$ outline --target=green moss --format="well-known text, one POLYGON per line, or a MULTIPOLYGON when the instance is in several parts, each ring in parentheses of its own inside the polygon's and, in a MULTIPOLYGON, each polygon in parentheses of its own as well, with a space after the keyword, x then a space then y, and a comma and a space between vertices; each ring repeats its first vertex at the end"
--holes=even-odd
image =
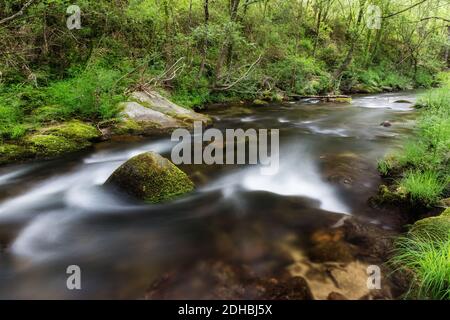
POLYGON ((112 126, 112 133, 116 135, 139 134, 143 133, 143 128, 140 124, 133 120, 126 118, 125 118, 112 126))
POLYGON ((330 102, 343 103, 350 103, 352 102, 352 98, 350 97, 346 98, 342 97, 338 98, 332 98, 331 97, 330 102))
POLYGON ((39 156, 49 157, 58 155, 79 150, 90 145, 87 141, 83 143, 72 141, 64 137, 52 135, 35 134, 26 138, 26 140, 31 146, 35 148, 39 156))
POLYGON ((0 144, 0 164, 3 164, 8 163, 14 161, 20 161, 34 156, 35 155, 35 151, 33 148, 20 145, 12 144, 7 143, 9 144, 0 144))
POLYGON ((446 300, 450 299, 450 209, 446 209, 440 216, 423 219, 416 222, 405 236, 399 238, 396 243, 396 248, 390 262, 395 268, 401 272, 412 274, 412 285, 406 297, 425 299, 442 299, 446 300))
POLYGON ((74 120, 58 125, 45 128, 40 133, 46 134, 50 134, 54 136, 58 136, 77 141, 92 140, 98 138, 101 134, 99 130, 92 125, 75 120, 74 120))
POLYGON ((260 106, 267 105, 267 102, 263 100, 257 99, 256 98, 253 102, 254 105, 260 106))
POLYGON ((106 183, 118 187, 131 195, 150 203, 158 203, 170 200, 186 193, 190 192, 194 189, 194 185, 187 175, 168 160, 153 152, 149 152, 137 156, 129 160, 115 171, 106 183))
POLYGON ((382 92, 381 88, 379 88, 374 85, 370 85, 359 83, 358 83, 351 88, 351 91, 355 93, 369 93, 367 94, 374 93, 378 93, 382 92))
POLYGON ((420 220, 415 223, 409 232, 419 235, 432 235, 442 241, 447 239, 449 237, 450 229, 450 209, 446 209, 441 215, 435 217, 431 217, 420 220))
POLYGON ((406 192, 402 188, 398 188, 394 190, 391 190, 388 186, 384 185, 380 185, 377 200, 381 203, 388 203, 403 202, 407 200, 407 196, 406 192))

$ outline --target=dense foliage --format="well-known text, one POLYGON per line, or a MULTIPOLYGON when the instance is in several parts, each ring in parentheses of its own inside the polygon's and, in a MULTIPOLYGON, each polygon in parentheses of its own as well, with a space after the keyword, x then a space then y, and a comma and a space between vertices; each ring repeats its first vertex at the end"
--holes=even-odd
POLYGON ((312 94, 342 91, 371 92, 409 88, 415 86, 429 87, 436 83, 435 75, 445 64, 448 57, 447 30, 448 3, 444 0, 371 0, 357 0, 344 2, 335 0, 81 0, 75 2, 81 9, 81 29, 68 30, 66 9, 74 3, 67 0, 0 0, 0 72, 0 136, 5 139, 16 138, 28 130, 47 121, 75 117, 98 121, 114 117, 116 102, 132 87, 159 87, 170 93, 175 101, 189 107, 202 105, 207 102, 231 99, 249 99, 274 96, 279 93, 312 94), (380 6, 382 18, 379 30, 371 28, 373 12, 370 5, 380 6))

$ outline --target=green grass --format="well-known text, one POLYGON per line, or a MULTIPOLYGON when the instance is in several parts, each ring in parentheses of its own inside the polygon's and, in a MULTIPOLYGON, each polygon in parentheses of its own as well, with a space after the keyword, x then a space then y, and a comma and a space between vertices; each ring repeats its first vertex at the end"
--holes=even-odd
POLYGON ((445 189, 447 181, 441 178, 439 173, 432 171, 412 171, 407 171, 403 178, 399 181, 399 187, 407 193, 413 203, 420 203, 428 205, 436 204, 439 200, 445 189))
POLYGON ((412 273, 414 278, 410 289, 406 295, 407 298, 430 299, 446 300, 450 299, 450 230, 447 228, 447 236, 444 240, 438 235, 433 232, 411 233, 397 240, 396 249, 394 256, 390 262, 400 272, 412 273))
POLYGON ((0 87, 0 139, 17 139, 25 135, 28 129, 37 128, 49 122, 69 120, 75 118, 96 121, 114 118, 118 113, 117 104, 125 99, 123 95, 124 87, 117 84, 124 72, 99 66, 94 66, 89 69, 78 72, 66 79, 52 82, 44 87, 34 87, 30 85, 20 85, 7 87, 0 87))
POLYGON ((387 176, 391 171, 394 168, 395 164, 394 164, 392 159, 388 157, 381 159, 378 160, 377 165, 378 170, 383 176, 387 176))
POLYGON ((444 77, 446 82, 442 88, 431 90, 422 96, 417 103, 420 113, 417 123, 416 138, 406 143, 402 151, 394 155, 390 155, 384 159, 378 162, 378 169, 381 174, 386 176, 393 172, 397 174, 403 172, 401 179, 397 179, 395 189, 407 194, 413 205, 419 204, 428 206, 435 205, 441 197, 448 196, 450 177, 450 84, 449 77, 444 77))
POLYGON ((118 110, 116 108, 118 102, 123 101, 124 97, 118 93, 115 87, 115 83, 120 79, 121 73, 115 70, 102 68, 96 68, 83 72, 72 78, 54 83, 47 88, 47 104, 59 106, 59 115, 69 118, 74 116, 95 119, 109 119, 115 116, 118 110))

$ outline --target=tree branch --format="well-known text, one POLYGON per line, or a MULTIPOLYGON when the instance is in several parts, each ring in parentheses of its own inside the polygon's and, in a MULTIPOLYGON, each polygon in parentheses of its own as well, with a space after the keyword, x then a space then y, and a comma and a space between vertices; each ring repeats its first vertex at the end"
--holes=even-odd
POLYGON ((28 0, 30 1, 26 2, 20 10, 14 14, 8 17, 4 18, 0 20, 0 25, 8 22, 18 17, 23 15, 25 10, 30 6, 32 5, 35 0, 28 0))
POLYGON ((216 87, 212 89, 218 91, 223 91, 228 90, 247 77, 255 65, 258 64, 262 57, 262 55, 260 55, 256 61, 252 63, 245 73, 239 78, 232 83, 223 87, 216 87))
POLYGON ((390 14, 382 17, 384 19, 390 18, 394 16, 398 15, 411 9, 429 0, 423 0, 407 8, 402 10, 395 13, 390 14))
POLYGON ((448 19, 446 19, 442 17, 434 16, 430 16, 432 17, 427 17, 423 18, 420 20, 418 21, 421 22, 427 20, 434 19, 438 20, 442 20, 446 22, 449 22, 450 24, 450 20, 448 19))

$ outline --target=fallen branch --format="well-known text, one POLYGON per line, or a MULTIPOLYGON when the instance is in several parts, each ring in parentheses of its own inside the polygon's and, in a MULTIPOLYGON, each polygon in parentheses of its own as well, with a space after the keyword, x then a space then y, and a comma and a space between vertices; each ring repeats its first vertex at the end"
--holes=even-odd
POLYGON ((292 94, 293 95, 289 95, 289 98, 296 100, 312 99, 325 100, 327 101, 333 99, 351 99, 351 96, 345 95, 314 95, 304 96, 292 94))
POLYGON ((149 80, 145 85, 151 87, 153 82, 156 87, 157 84, 173 80, 177 75, 178 71, 179 71, 185 67, 184 63, 180 65, 179 64, 181 61, 185 59, 185 57, 181 57, 171 66, 161 74, 149 80))
POLYGON ((30 1, 26 2, 20 10, 14 14, 8 17, 4 18, 0 20, 0 25, 8 22, 20 16, 22 16, 27 8, 32 5, 35 0, 28 0, 30 1))
POLYGON ((226 85, 222 87, 214 87, 213 90, 220 91, 225 91, 230 89, 238 83, 247 77, 256 64, 261 60, 262 56, 261 54, 256 61, 252 63, 245 73, 240 77, 232 83, 228 85, 226 85))

